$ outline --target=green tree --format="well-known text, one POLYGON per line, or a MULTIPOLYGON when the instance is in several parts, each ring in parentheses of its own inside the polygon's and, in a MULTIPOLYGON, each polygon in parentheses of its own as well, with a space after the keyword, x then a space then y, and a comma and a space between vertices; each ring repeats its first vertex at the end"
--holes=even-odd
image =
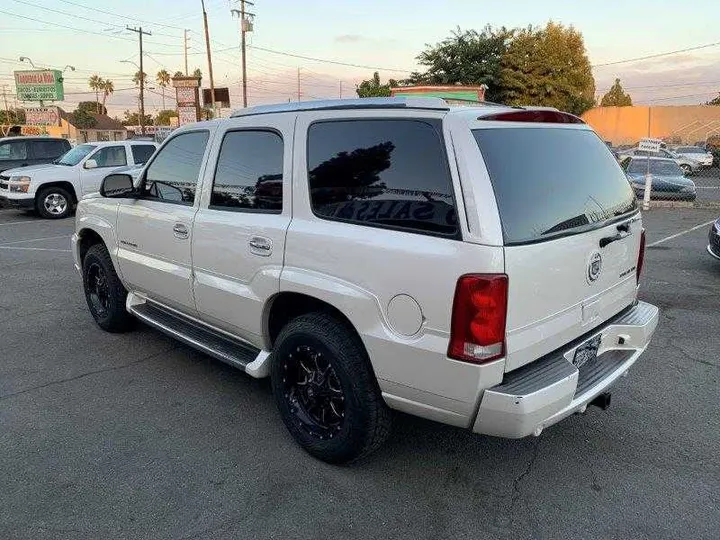
POLYGON ((501 61, 500 93, 502 102, 511 105, 530 105, 554 107, 578 115, 583 113, 594 105, 595 84, 589 60, 586 53, 582 34, 572 27, 565 27, 560 24, 549 22, 544 28, 530 27, 515 32, 501 61))
POLYGON ((426 45, 426 49, 417 57, 418 63, 428 68, 425 72, 415 72, 402 84, 455 85, 453 84, 474 85, 486 84, 488 88, 486 95, 489 100, 496 100, 500 89, 501 69, 501 61, 506 52, 515 31, 502 27, 494 29, 488 25, 481 31, 472 30, 464 31, 458 28, 446 39, 434 45, 426 45))
POLYGON ((142 78, 143 83, 146 84, 147 82, 147 75, 144 71, 141 75, 141 73, 142 72, 138 71, 134 74, 133 78, 133 82, 138 86, 140 85, 141 79, 142 78))
MULTIPOLYGON (((124 119, 122 120, 122 124, 128 126, 133 126, 140 125, 140 116, 138 111, 134 111, 124 110, 124 119)), ((153 119, 151 115, 145 114, 144 117, 144 125, 153 125, 153 119)))
POLYGON ((200 68, 196 68, 193 72, 192 76, 195 77, 196 77, 200 80, 200 84, 202 80, 202 70, 201 72, 200 68))
MULTIPOLYGON (((98 107, 101 106, 97 103, 92 101, 83 101, 78 103, 76 110, 81 110, 92 115, 98 114, 98 107)), ((99 109, 101 114, 107 114, 107 109, 103 106, 99 109)))
POLYGON ((25 124, 25 113, 24 109, 18 108, 9 108, 8 110, 0 109, 0 124, 25 124))
POLYGON ((114 92, 114 85, 113 81, 107 79, 103 81, 101 89, 103 93, 102 104, 101 109, 103 114, 107 114, 107 110, 105 106, 106 100, 108 96, 114 92))
POLYGON ((615 106, 619 107, 628 106, 632 106, 632 100, 629 94, 624 91, 619 78, 615 78, 615 82, 608 92, 602 97, 600 106, 605 107, 615 106))
POLYGON ((712 100, 708 101, 706 104, 707 105, 720 106, 720 92, 717 97, 712 100))
POLYGON ((375 72, 372 79, 363 81, 355 90, 360 98, 381 97, 388 97, 392 94, 390 88, 399 86, 396 80, 390 79, 388 83, 383 85, 380 82, 379 72, 375 72))
POLYGON ((171 125, 171 118, 175 118, 178 116, 177 111, 173 110, 162 110, 157 113, 155 121, 155 125, 171 125))
POLYGON ((100 112, 99 103, 99 93, 104 83, 103 79, 99 75, 95 74, 89 78, 88 83, 90 88, 95 91, 96 99, 95 101, 96 105, 96 112, 100 112))
POLYGON ((176 71, 173 75, 173 77, 184 77, 185 75, 185 73, 181 71, 176 71))
POLYGON ((94 127, 97 123, 96 119, 91 112, 90 112, 85 108, 77 108, 71 115, 71 122, 76 128, 83 129, 90 129, 94 127))
POLYGON ((156 75, 156 80, 157 84, 161 87, 162 97, 162 108, 165 109, 165 89, 170 83, 171 77, 168 71, 162 68, 156 75))

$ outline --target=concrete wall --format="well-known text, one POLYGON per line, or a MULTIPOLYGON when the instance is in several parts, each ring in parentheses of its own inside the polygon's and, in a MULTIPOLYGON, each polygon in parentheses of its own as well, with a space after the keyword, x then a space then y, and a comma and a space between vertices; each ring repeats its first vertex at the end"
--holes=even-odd
POLYGON ((704 141, 708 136, 720 134, 720 106, 634 106, 630 107, 604 107, 594 108, 582 115, 582 118, 596 130, 604 140, 611 141, 614 145, 635 143, 644 137, 667 139, 679 137, 679 142, 691 144, 700 141, 704 141), (648 116, 650 116, 650 133, 648 133, 648 116))

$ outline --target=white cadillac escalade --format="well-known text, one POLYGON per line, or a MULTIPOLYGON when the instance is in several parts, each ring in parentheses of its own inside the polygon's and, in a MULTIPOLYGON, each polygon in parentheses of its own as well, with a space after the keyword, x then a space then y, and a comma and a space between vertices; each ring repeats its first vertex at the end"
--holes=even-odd
POLYGON ((636 299, 644 251, 644 232, 632 187, 603 141, 577 117, 554 110, 485 105, 451 108, 441 99, 383 98, 287 104, 244 109, 225 119, 188 125, 173 132, 136 178, 118 173, 105 177, 99 194, 83 198, 78 205, 73 247, 75 266, 82 276, 87 303, 96 323, 109 332, 126 331, 137 319, 256 377, 270 377, 279 413, 295 440, 313 456, 336 464, 356 459, 376 449, 388 435, 392 408, 483 434, 516 438, 535 434, 592 403, 609 405, 608 388, 634 364, 646 348, 658 322, 658 308, 636 299))

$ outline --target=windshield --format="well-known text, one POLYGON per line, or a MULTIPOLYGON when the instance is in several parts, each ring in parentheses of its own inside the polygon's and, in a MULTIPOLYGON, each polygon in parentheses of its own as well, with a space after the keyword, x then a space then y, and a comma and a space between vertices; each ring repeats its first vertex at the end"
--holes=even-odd
POLYGON ((76 165, 91 152, 97 147, 94 145, 83 144, 72 149, 55 161, 56 164, 71 166, 76 165))
POLYGON ((497 201, 506 244, 534 242, 595 227, 613 218, 636 210, 636 200, 631 186, 619 165, 604 143, 593 131, 557 128, 491 128, 472 130, 486 163, 497 201))
POLYGON ((681 147, 676 149, 676 152, 681 153, 706 153, 704 152, 706 151, 699 147, 695 146, 690 146, 686 147, 681 147))
MULTIPOLYGON (((682 170, 673 160, 650 160, 650 173, 659 176, 683 176, 682 170)), ((647 159, 633 159, 628 171, 629 173, 640 174, 647 174, 647 159)))

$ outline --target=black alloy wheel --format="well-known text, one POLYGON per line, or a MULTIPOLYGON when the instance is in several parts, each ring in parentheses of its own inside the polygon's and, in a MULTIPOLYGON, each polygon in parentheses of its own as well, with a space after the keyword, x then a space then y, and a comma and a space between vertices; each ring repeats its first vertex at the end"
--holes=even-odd
POLYGON ((87 270, 88 274, 88 295, 93 311, 100 317, 105 317, 110 306, 110 294, 108 281, 104 269, 97 263, 94 262, 89 265, 87 270))

